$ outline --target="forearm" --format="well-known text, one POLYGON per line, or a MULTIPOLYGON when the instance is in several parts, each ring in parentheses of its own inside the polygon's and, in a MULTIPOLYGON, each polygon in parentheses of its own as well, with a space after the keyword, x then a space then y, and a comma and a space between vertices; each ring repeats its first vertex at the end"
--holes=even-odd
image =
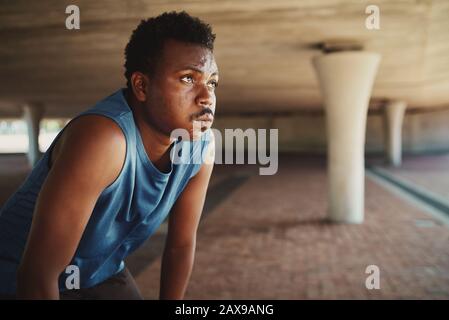
POLYGON ((163 255, 161 271, 160 292, 160 299, 168 299, 172 300, 183 299, 189 281, 193 266, 195 251, 195 245, 179 248, 166 248, 163 255))
POLYGON ((59 294, 58 281, 58 277, 46 274, 40 273, 36 270, 19 269, 17 276, 17 286, 16 299, 44 299, 57 300, 60 298, 59 294))

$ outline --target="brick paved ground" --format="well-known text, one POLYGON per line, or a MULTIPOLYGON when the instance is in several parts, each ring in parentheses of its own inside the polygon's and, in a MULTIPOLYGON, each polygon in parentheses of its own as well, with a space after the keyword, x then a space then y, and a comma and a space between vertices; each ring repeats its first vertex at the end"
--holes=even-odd
MULTIPOLYGON (((210 214, 203 222, 199 231, 196 261, 186 298, 193 299, 404 299, 408 298, 429 299, 449 299, 449 229, 430 216, 389 192, 368 178, 366 182, 366 222, 362 225, 329 224, 324 221, 326 214, 326 176, 322 159, 291 156, 281 159, 280 171, 274 176, 253 176, 210 214), (369 291, 365 287, 365 268, 372 264, 379 266, 381 274, 381 289, 369 291), (417 223, 427 220, 427 224, 417 223)), ((157 259, 137 276, 137 280, 147 298, 157 298, 159 282, 160 259, 157 259)), ((230 175, 237 170, 231 167, 221 168, 215 173, 230 175)))
MULTIPOLYGON (((281 157, 279 172, 274 176, 257 176, 257 167, 233 166, 216 166, 211 186, 219 186, 222 181, 234 175, 249 174, 249 178, 206 215, 200 226, 195 266, 186 296, 189 299, 402 299, 410 298, 427 299, 449 299, 449 229, 424 212, 367 178, 366 183, 366 222, 362 225, 329 224, 325 222, 326 210, 326 181, 325 164, 323 158, 290 155, 281 157), (372 264, 379 266, 381 274, 380 281, 381 289, 370 291, 365 288, 365 267, 372 264)), ((135 270, 136 279, 146 298, 157 299, 159 286, 160 258, 162 231, 134 254, 135 259, 129 261, 131 270, 135 270)), ((14 183, 20 182, 21 162, 17 162, 19 171, 15 179, 12 173, 15 162, 10 159, 6 167, 3 159, 1 166, 2 182, 1 197, 6 198, 11 187, 3 177, 8 177, 14 183)), ((438 177, 444 177, 445 167, 440 163, 441 173, 438 177)), ((435 181, 435 175, 430 175, 429 181, 435 181)), ((437 168, 434 162, 428 169, 437 168)))

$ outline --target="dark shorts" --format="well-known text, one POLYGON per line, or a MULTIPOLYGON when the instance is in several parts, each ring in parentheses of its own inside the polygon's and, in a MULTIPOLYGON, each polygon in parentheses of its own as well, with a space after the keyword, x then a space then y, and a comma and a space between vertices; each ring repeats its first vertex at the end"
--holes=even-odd
MULTIPOLYGON (((60 299, 63 300, 142 300, 143 298, 135 282, 133 277, 126 267, 122 271, 102 282, 90 288, 85 288, 69 290, 60 293, 60 299)), ((0 299, 15 299, 11 296, 0 296, 0 299)))
POLYGON ((104 281, 94 286, 89 288, 69 290, 60 293, 60 300, 101 300, 105 299, 116 300, 142 300, 143 298, 137 286, 133 277, 127 268, 125 267, 122 271, 104 281))

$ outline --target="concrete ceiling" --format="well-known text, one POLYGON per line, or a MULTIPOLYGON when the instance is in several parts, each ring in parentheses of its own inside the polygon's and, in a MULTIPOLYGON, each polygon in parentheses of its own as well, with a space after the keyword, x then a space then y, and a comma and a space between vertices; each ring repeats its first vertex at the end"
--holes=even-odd
POLYGON ((449 106, 449 1, 443 0, 362 1, 336 0, 281 0, 161 1, 18 1, 0 0, 0 116, 18 115, 18 105, 28 102, 44 102, 49 116, 73 115, 123 85, 123 51, 131 32, 141 19, 171 10, 184 10, 203 19, 212 25, 217 36, 215 54, 220 70, 221 82, 219 87, 217 108, 221 113, 289 111, 322 108, 317 80, 311 64, 311 57, 322 53, 314 47, 316 43, 329 40, 353 40, 361 43, 367 51, 379 52, 383 56, 373 91, 373 101, 389 98, 405 99, 412 108, 423 108, 449 106), (65 7, 70 4, 78 4, 81 14, 81 30, 67 30, 65 26, 65 7), (380 30, 368 30, 365 26, 365 7, 374 3, 380 7, 380 30))

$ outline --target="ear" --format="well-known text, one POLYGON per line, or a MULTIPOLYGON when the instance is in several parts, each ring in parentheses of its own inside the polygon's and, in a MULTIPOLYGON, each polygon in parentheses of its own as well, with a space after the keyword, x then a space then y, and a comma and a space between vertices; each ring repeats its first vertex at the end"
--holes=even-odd
POLYGON ((149 79, 147 76, 140 72, 134 72, 132 75, 130 80, 133 92, 136 98, 139 102, 143 102, 147 100, 149 79))

